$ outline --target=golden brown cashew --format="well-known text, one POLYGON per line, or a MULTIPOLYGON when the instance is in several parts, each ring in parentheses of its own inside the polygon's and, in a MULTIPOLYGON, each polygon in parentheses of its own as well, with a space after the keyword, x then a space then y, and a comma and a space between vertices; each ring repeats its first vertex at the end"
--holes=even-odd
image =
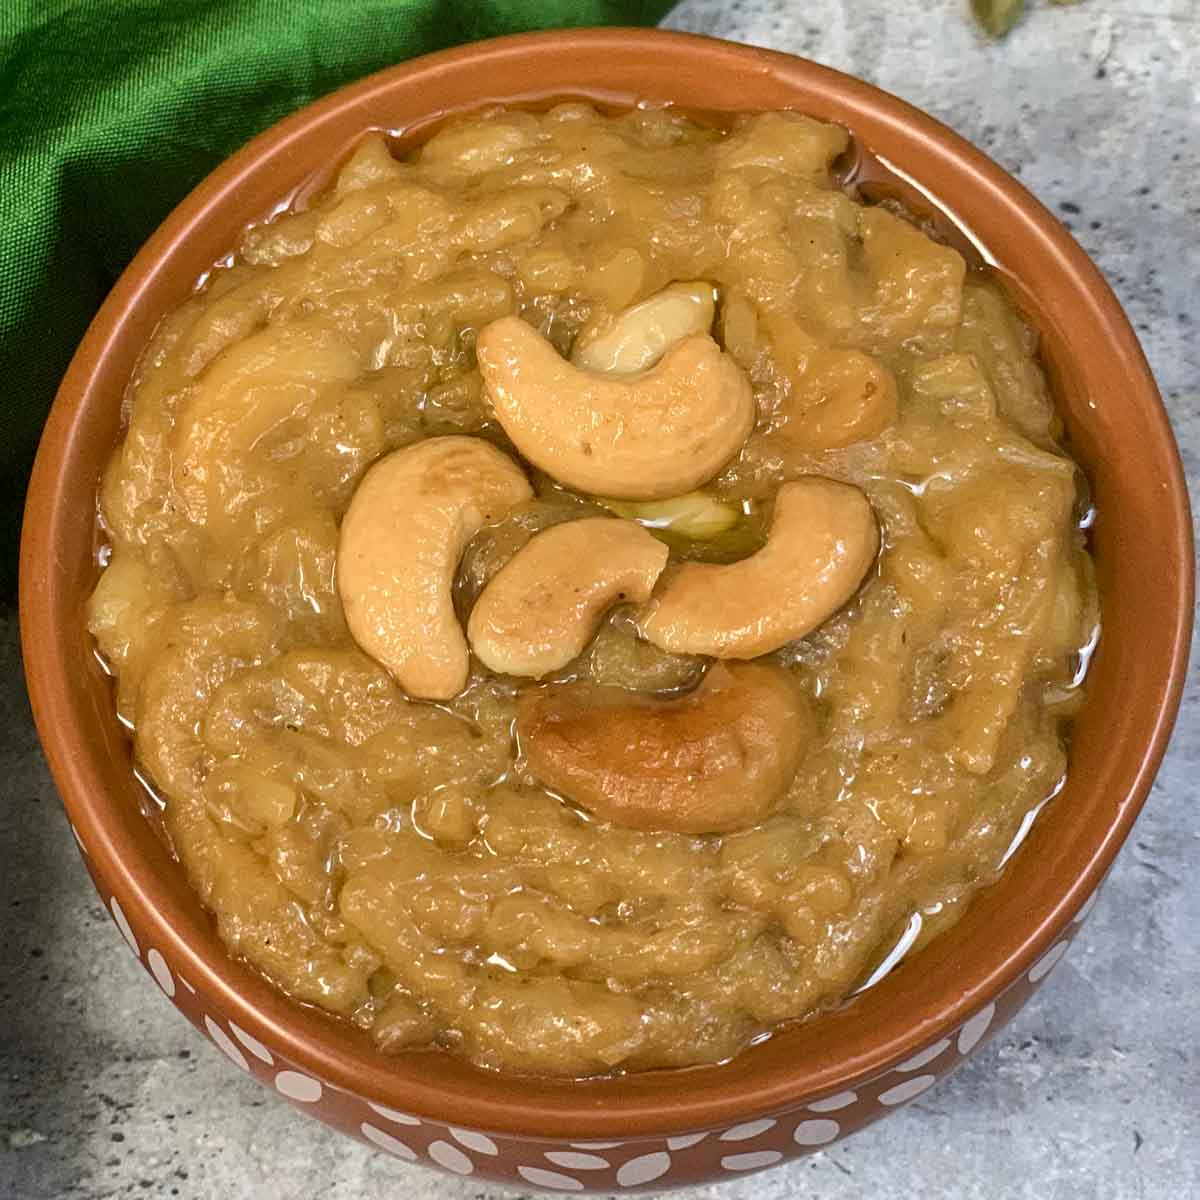
POLYGON ((707 655, 719 658, 751 658, 770 652, 818 627, 852 596, 879 551, 878 528, 868 499, 855 487, 821 477, 809 477, 784 485, 778 492, 774 516, 764 547, 746 559, 727 565, 686 563, 664 578, 660 592, 648 603, 640 617, 641 630, 648 640, 668 652, 707 655))
POLYGON ((370 468, 357 488, 341 527, 337 563, 337 583, 348 627, 361 648, 383 665, 412 697, 449 700, 465 686, 470 662, 466 641, 454 612, 450 587, 464 546, 483 524, 499 519, 533 495, 526 477, 507 456, 481 439, 459 436, 430 439, 387 455, 370 468))
POLYGON ((556 479, 580 491, 622 499, 656 499, 683 494, 712 478, 738 450, 753 427, 755 410, 750 383, 739 367, 707 336, 689 336, 671 347, 656 366, 639 374, 609 376, 581 370, 564 360, 549 342, 518 317, 505 317, 486 326, 478 335, 477 355, 483 380, 498 419, 522 455, 556 479))
POLYGON ((697 690, 681 698, 661 701, 619 688, 582 683, 525 692, 518 702, 517 734, 531 771, 544 785, 603 819, 631 828, 695 834, 725 832, 757 824, 768 816, 789 787, 812 731, 811 714, 787 671, 768 664, 714 664, 697 690))
POLYGON ((688 336, 708 333, 712 325, 715 308, 713 285, 701 282, 673 283, 647 299, 624 310, 594 330, 585 330, 576 341, 570 359, 577 366, 592 371, 619 374, 629 374, 645 370, 658 361, 670 346, 688 336))
POLYGON ((545 529, 528 542, 490 581, 474 607, 468 625, 468 637, 475 653, 490 670, 511 675, 539 677, 561 668, 578 656, 594 635, 605 611, 617 602, 647 600, 668 558, 668 548, 634 522, 601 517, 576 520, 545 529))

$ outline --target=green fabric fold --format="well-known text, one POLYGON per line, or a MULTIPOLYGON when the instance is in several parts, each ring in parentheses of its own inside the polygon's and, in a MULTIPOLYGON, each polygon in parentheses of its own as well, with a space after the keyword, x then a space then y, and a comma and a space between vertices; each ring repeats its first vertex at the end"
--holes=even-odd
POLYGON ((40 429, 62 374, 95 311, 133 254, 184 195, 231 152, 281 117, 348 82, 407 58, 467 41, 535 28, 654 23, 670 8, 669 0, 5 0, 0 9, 0 585, 6 595, 14 586, 22 502, 40 429))

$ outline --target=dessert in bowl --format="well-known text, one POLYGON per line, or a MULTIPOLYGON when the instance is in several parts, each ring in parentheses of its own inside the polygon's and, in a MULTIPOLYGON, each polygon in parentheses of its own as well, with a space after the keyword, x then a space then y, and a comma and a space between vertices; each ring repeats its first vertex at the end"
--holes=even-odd
POLYGON ((1156 760, 1177 692, 1188 545, 1173 450, 1148 376, 1113 299, 1067 236, 1019 187, 931 122, 855 82, 777 56, 676 36, 596 33, 507 40, 396 68, 282 123, 201 186, 130 268, 64 384, 34 485, 23 587, 76 621, 72 653, 84 652, 83 599, 153 795, 147 823, 102 674, 46 686, 65 650, 31 656, 32 690, 50 755, 97 880, 164 989, 237 1060, 334 1122, 404 1156, 545 1187, 661 1185, 765 1166, 840 1135, 928 1086, 1024 998, 1113 854, 1156 760), (101 487, 105 567, 35 563, 39 519, 62 523, 67 451, 91 454, 89 489, 117 438, 117 405, 131 376, 129 428, 101 487), (1157 600, 1113 585, 1128 567, 1104 543, 1141 503, 1166 527, 1157 600), (1127 458, 1118 475, 1102 451, 1118 430, 1117 368, 1130 380, 1118 411, 1148 431, 1140 450, 1176 486, 1162 502, 1127 458), (1111 667, 1137 641, 1146 704, 1119 712, 1111 667), (66 763, 110 776, 76 813, 66 763), (580 46, 595 78, 550 78, 564 45, 580 46), (1124 608, 1164 605, 1148 650, 1124 608), (82 718, 95 723, 87 763, 64 750, 82 718), (1098 622, 1105 630, 1082 706, 1078 686, 1098 622), (422 131, 420 117, 458 108, 475 113, 422 131), (1101 733, 1133 721, 1122 756, 1101 733), (1063 429, 1094 497, 1083 499, 1063 429), (46 695, 75 715, 46 722, 46 695), (1106 370, 1089 355, 1103 329, 1106 370))

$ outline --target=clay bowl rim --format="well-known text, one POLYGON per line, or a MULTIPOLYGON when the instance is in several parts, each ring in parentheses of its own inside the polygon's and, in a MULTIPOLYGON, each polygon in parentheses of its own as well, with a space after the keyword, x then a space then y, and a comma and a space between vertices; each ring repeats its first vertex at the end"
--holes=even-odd
MULTIPOLYGON (((1103 277, 1056 219, 1009 174, 956 134, 919 110, 856 79, 793 56, 696 36, 656 30, 600 29, 525 34, 464 46, 400 64, 339 90, 273 126, 223 163, 178 206, 127 268, 92 324, 62 383, 43 436, 28 496, 21 557, 21 627, 30 698, 51 771, 97 872, 126 907, 130 921, 225 1017, 336 1088, 433 1120, 530 1138, 648 1137, 721 1126, 797 1104, 871 1078, 952 1030, 1022 977, 1058 937, 1098 885, 1133 823, 1162 757, 1182 692, 1191 630, 1192 550, 1186 486, 1167 417, 1133 331, 1103 277), (1136 754, 1125 754, 1106 821, 1075 854, 1066 881, 1014 928, 996 933, 933 995, 914 991, 912 981, 879 1008, 899 971, 855 1004, 876 1005, 870 1029, 859 1007, 785 1032, 723 1066, 574 1083, 481 1072, 437 1052, 383 1059, 358 1034, 281 998, 267 983, 226 955, 212 933, 202 934, 122 829, 100 782, 105 743, 94 711, 71 694, 69 646, 80 638, 79 564, 64 563, 61 547, 72 522, 91 521, 96 480, 71 469, 80 459, 88 411, 117 403, 120 390, 101 378, 149 287, 217 206, 232 201, 247 179, 286 161, 290 148, 388 100, 464 78, 474 79, 470 109, 486 102, 572 95, 622 102, 648 94, 696 108, 697 79, 724 78, 730 109, 749 109, 761 88, 789 93, 791 106, 896 137, 925 164, 916 174, 938 192, 937 179, 956 180, 981 198, 967 219, 986 211, 1020 229, 1022 247, 1065 280, 1085 311, 1062 319, 1091 322, 1106 369, 1136 396, 1141 460, 1162 474, 1157 514, 1165 558, 1162 625, 1146 635, 1157 673, 1146 686, 1150 705, 1138 719, 1136 754), (501 71, 524 73, 526 90, 494 86, 501 71), (823 1024, 837 1034, 820 1040, 804 1033, 823 1024)), ((953 929, 915 959, 956 935, 953 929)))

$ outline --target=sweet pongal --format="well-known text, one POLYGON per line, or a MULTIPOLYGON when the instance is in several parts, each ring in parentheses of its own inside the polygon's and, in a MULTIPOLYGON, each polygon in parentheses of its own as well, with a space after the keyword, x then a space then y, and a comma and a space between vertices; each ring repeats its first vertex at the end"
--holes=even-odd
POLYGON ((1030 816, 1062 786, 1066 740, 1098 622, 1080 482, 1036 357, 1036 339, 993 278, 892 204, 867 205, 838 175, 845 131, 792 113, 759 114, 722 127, 664 109, 607 116, 577 102, 539 113, 497 109, 447 126, 401 160, 381 135, 366 136, 324 192, 246 233, 234 253, 159 327, 130 384, 127 430, 101 485, 103 563, 88 617, 169 841, 229 948, 293 997, 359 1025, 387 1052, 438 1045, 491 1069, 570 1076, 719 1062, 778 1025, 834 1007, 887 966, 903 930, 920 946, 951 924, 998 873, 1030 816))

